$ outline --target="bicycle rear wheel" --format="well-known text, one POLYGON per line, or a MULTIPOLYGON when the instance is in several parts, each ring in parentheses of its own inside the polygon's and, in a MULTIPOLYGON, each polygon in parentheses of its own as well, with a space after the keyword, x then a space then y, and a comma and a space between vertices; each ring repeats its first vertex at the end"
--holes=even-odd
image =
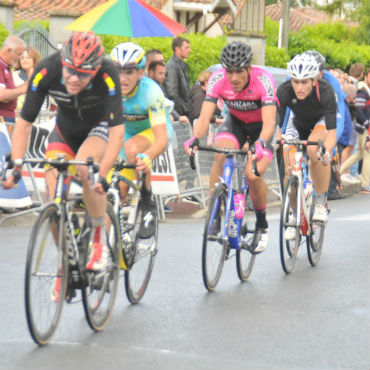
MULTIPOLYGON (((256 255, 251 253, 247 250, 239 247, 236 254, 236 266, 239 279, 243 282, 247 281, 252 271, 254 264, 256 255)), ((256 218, 250 198, 250 196, 248 195, 245 202, 245 209, 242 223, 241 228, 241 239, 253 238, 255 227, 256 218)))
POLYGON ((140 198, 138 206, 138 211, 136 214, 136 218, 134 236, 135 243, 132 249, 133 255, 133 259, 128 270, 125 271, 125 289, 127 297, 130 303, 137 304, 143 296, 148 286, 152 271, 157 250, 158 222, 158 217, 156 217, 155 233, 150 239, 138 239, 137 235, 140 225, 142 217, 142 203, 140 198))
POLYGON ((226 251, 227 249, 222 237, 223 228, 225 223, 226 195, 227 195, 225 185, 219 184, 215 189, 210 202, 206 218, 203 236, 202 259, 202 272, 204 284, 207 290, 214 291, 215 288, 220 278, 226 256, 226 251))
POLYGON ((326 223, 319 223, 311 221, 313 213, 314 201, 311 207, 310 218, 310 224, 311 234, 307 237, 306 241, 308 258, 309 261, 312 266, 316 266, 320 259, 322 251, 324 235, 326 223))
POLYGON ((298 179, 294 176, 289 176, 284 192, 281 208, 280 221, 280 255, 282 267, 285 273, 288 274, 292 271, 295 265, 300 241, 300 227, 295 224, 292 224, 291 220, 293 219, 298 220, 300 216, 297 213, 297 205, 292 205, 292 200, 297 200, 298 184, 298 179), (286 231, 288 227, 295 228, 295 237, 292 239, 286 239, 286 231))
MULTIPOLYGON (((105 216, 105 221, 107 238, 108 254, 108 266, 102 271, 94 272, 86 271, 87 286, 82 289, 82 295, 84 308, 86 319, 89 325, 93 330, 98 331, 102 330, 108 323, 113 310, 116 297, 119 278, 119 268, 120 236, 118 224, 111 204, 107 201, 105 216)), ((85 264, 87 261, 90 238, 88 231, 83 239, 83 248, 86 252, 85 257, 85 264)), ((86 225, 85 230, 86 233, 86 225)))
POLYGON ((65 232, 64 213, 57 205, 52 203, 46 206, 39 215, 33 228, 27 254, 25 276, 25 301, 26 317, 29 330, 32 337, 35 342, 40 345, 44 345, 48 343, 53 335, 59 322, 65 297, 67 280, 67 254, 65 250, 65 232))

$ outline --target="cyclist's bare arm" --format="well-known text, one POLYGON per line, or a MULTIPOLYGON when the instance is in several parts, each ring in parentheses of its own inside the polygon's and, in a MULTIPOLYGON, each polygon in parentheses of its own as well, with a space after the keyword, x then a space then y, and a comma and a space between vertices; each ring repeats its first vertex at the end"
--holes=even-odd
POLYGON ((335 146, 337 142, 337 138, 336 129, 330 129, 332 130, 328 130, 327 133, 326 137, 324 141, 324 145, 327 151, 331 152, 335 146))
POLYGON ((100 164, 100 169, 99 173, 102 177, 106 178, 115 161, 117 160, 119 153, 123 145, 124 131, 124 125, 123 124, 115 126, 109 128, 109 134, 107 146, 100 164))
MULTIPOLYGON (((12 139, 12 159, 14 160, 19 159, 23 159, 26 152, 32 128, 32 123, 27 121, 22 118, 18 118, 16 122, 13 132, 12 139)), ((10 189, 15 185, 13 175, 9 175, 9 177, 3 183, 3 187, 6 189, 10 189)), ((19 171, 22 169, 19 165, 14 167, 19 171)))
POLYGON ((270 141, 273 136, 275 131, 276 117, 276 106, 270 105, 262 107, 261 111, 262 115, 262 123, 263 121, 262 129, 260 134, 260 138, 264 140, 266 142, 270 141))
POLYGON ((208 133, 209 125, 214 114, 216 107, 216 103, 211 102, 207 101, 204 101, 202 105, 201 112, 199 117, 196 122, 194 126, 193 133, 193 135, 199 138, 201 138, 206 134, 208 133))

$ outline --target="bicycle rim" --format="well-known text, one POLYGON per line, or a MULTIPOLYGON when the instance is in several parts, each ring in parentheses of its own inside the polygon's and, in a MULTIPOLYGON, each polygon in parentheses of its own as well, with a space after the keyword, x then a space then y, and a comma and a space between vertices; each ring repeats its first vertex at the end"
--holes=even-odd
POLYGON ((295 265, 300 241, 300 229, 298 226, 296 227, 295 238, 292 240, 287 240, 285 237, 285 232, 288 226, 289 222, 289 214, 292 213, 297 220, 298 218, 297 211, 297 207, 292 207, 291 200, 296 199, 298 188, 298 179, 295 177, 289 177, 284 191, 283 199, 281 208, 280 223, 280 256, 282 267, 285 273, 288 274, 293 270, 295 265))
MULTIPOLYGON (((310 225, 311 233, 306 240, 308 259, 312 266, 316 266, 319 261, 321 256, 325 229, 326 223, 317 223, 310 221, 310 225)), ((314 204, 312 204, 311 209, 311 216, 312 218, 314 204)))
MULTIPOLYGON (((240 247, 237 251, 236 258, 236 266, 239 279, 243 282, 247 281, 252 271, 255 261, 256 255, 251 253, 247 250, 240 247)), ((244 213, 243 220, 241 228, 241 232, 245 233, 245 235, 242 235, 241 238, 253 237, 253 230, 255 230, 255 214, 253 209, 248 209, 246 208, 244 213)), ((248 201, 249 195, 245 203, 246 205, 252 203, 248 201)))
MULTIPOLYGON (((127 297, 130 303, 135 304, 139 302, 143 296, 148 286, 152 271, 157 250, 158 220, 158 216, 156 219, 156 231, 153 237, 146 239, 137 239, 135 234, 136 243, 133 249, 134 253, 133 262, 128 270, 125 271, 125 289, 127 297)), ((141 209, 137 216, 137 224, 140 224, 141 218, 141 209)), ((138 226, 135 231, 138 232, 138 226)))
MULTIPOLYGON (((113 310, 116 297, 119 277, 119 264, 120 242, 120 236, 117 221, 111 204, 107 202, 106 208, 105 219, 108 250, 108 266, 102 271, 94 272, 86 271, 87 285, 82 291, 83 302, 86 319, 89 325, 93 330, 98 331, 102 330, 108 323, 113 310)), ((87 261, 90 238, 88 234, 83 240, 87 252, 84 260, 87 261)))
POLYGON ((213 292, 220 278, 226 254, 226 246, 222 238, 222 234, 224 226, 225 220, 226 190, 224 185, 218 185, 216 188, 211 199, 206 218, 203 236, 202 257, 202 275, 204 284, 207 290, 208 290, 213 292), (218 218, 220 222, 220 226, 218 230, 212 234, 212 228, 214 228, 215 220, 218 218))
POLYGON ((29 330, 32 337, 35 342, 40 345, 44 345, 48 343, 55 332, 60 319, 66 290, 67 276, 67 253, 65 253, 65 245, 64 241, 65 229, 64 218, 60 213, 57 205, 51 203, 42 210, 33 228, 28 248, 25 275, 25 303, 26 317, 29 330))

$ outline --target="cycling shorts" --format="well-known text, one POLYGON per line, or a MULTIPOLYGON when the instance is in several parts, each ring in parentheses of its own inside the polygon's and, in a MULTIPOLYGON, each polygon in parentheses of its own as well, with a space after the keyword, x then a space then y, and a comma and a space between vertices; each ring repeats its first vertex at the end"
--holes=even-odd
POLYGON ((228 113, 223 123, 216 131, 216 135, 214 141, 222 140, 227 139, 234 142, 237 150, 243 147, 247 140, 252 145, 259 137, 260 133, 262 129, 262 122, 249 123, 247 124, 231 114, 232 113, 228 113))

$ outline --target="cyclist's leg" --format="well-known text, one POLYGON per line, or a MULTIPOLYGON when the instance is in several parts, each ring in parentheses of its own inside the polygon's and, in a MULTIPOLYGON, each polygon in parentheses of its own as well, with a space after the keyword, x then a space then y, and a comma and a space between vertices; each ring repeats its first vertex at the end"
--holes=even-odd
MULTIPOLYGON (((264 179, 264 174, 272 160, 273 150, 271 143, 266 143, 266 156, 257 162, 257 169, 261 176, 256 176, 253 172, 252 159, 248 160, 245 170, 245 174, 250 188, 250 194, 256 216, 256 232, 253 244, 256 248, 255 249, 256 253, 262 252, 266 247, 268 242, 268 223, 266 217, 266 209, 267 203, 268 187, 264 179)), ((262 125, 261 123, 258 123, 251 125, 245 129, 245 136, 252 144, 259 136, 261 131, 262 125)))
MULTIPOLYGON (((329 188, 331 165, 325 165, 317 158, 317 154, 318 146, 308 146, 307 151, 310 160, 311 168, 310 166, 311 175, 313 183, 316 193, 315 201, 314 212, 312 219, 314 220, 326 222, 327 220, 327 213, 325 205, 326 201, 326 194, 329 188)), ((315 126, 308 138, 310 141, 325 140, 327 133, 324 120, 320 120, 315 126)))
MULTIPOLYGON (((97 271, 105 269, 108 263, 108 254, 109 252, 107 244, 105 221, 106 195, 99 193, 92 188, 89 182, 88 169, 86 166, 77 166, 76 169, 78 175, 82 182, 83 192, 83 200, 86 207, 93 228, 92 229, 90 244, 92 245, 86 267, 89 270, 97 271)), ((107 148, 108 136, 108 124, 103 120, 99 125, 92 129, 82 143, 77 144, 78 149, 75 159, 84 161, 91 157, 94 162, 100 163, 107 148)))

